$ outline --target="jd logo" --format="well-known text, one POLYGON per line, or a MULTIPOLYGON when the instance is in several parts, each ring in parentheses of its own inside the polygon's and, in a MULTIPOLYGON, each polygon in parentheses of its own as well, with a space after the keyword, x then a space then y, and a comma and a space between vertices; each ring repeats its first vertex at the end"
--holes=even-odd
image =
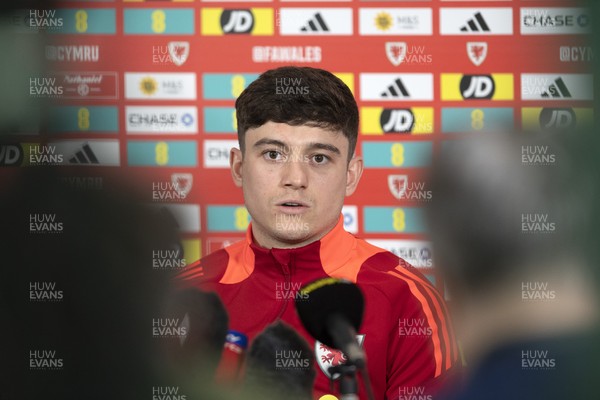
POLYGON ((539 118, 540 125, 542 128, 561 129, 570 128, 575 126, 576 122, 576 114, 572 109, 568 108, 544 108, 541 112, 539 118))
POLYGON ((382 130, 386 133, 405 133, 410 132, 413 128, 415 120, 414 115, 410 109, 384 109, 380 117, 380 123, 382 130))
POLYGON ((460 91, 464 99, 490 99, 493 97, 495 90, 495 85, 494 81, 490 75, 464 75, 460 82, 460 91))
POLYGON ((251 11, 247 9, 243 9, 241 10, 224 10, 221 15, 220 19, 220 23, 224 33, 229 34, 243 34, 251 32, 254 26, 254 19, 251 11))
POLYGON ((0 166, 18 166, 22 163, 24 155, 23 154, 23 150, 20 144, 5 144, 0 146, 0 166))

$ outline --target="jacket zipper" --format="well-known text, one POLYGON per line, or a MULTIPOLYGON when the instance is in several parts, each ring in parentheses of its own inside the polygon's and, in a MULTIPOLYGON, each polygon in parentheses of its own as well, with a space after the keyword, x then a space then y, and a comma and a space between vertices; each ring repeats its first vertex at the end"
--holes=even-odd
MULTIPOLYGON (((289 268, 290 267, 286 264, 282 264, 283 274, 285 279, 285 283, 291 284, 291 276, 289 268)), ((285 311, 289 300, 289 296, 286 296, 286 297, 282 306, 276 318, 275 317, 275 321, 279 320, 285 311)))

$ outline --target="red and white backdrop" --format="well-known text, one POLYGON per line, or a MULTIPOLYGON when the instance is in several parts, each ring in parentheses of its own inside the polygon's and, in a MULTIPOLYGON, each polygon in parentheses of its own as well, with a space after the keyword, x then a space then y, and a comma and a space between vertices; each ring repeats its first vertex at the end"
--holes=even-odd
MULTIPOLYGON (((592 121, 592 51, 587 41, 592 19, 576 1, 445 1, 441 0, 421 1, 163 1, 94 0, 61 2, 55 9, 21 11, 23 29, 46 31, 43 50, 48 73, 30 81, 31 95, 53 97, 53 104, 44 115, 46 134, 17 136, 16 157, 5 151, 0 163, 33 166, 46 163, 83 166, 69 183, 91 191, 108 186, 104 172, 131 174, 149 202, 172 210, 183 233, 186 263, 241 238, 250 220, 240 190, 233 186, 228 168, 229 148, 237 146, 234 102, 239 93, 264 70, 288 64, 318 67, 332 71, 351 87, 359 106, 361 120, 357 152, 364 157, 366 169, 357 193, 348 198, 344 210, 346 229, 398 254, 421 269, 443 291, 443 282, 436 278, 422 216, 422 207, 432 196, 423 181, 424 170, 445 141, 456 139, 458 133, 502 129, 569 128, 592 121)), ((303 86, 301 82, 281 82, 281 92, 303 86)))

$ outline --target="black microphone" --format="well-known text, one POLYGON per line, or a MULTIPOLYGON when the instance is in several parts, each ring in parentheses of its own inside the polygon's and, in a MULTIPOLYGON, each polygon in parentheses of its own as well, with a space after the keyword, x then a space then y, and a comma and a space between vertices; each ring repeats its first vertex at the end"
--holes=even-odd
POLYGON ((366 364, 366 356, 356 339, 356 333, 360 328, 364 310, 364 301, 363 296, 358 286, 349 281, 335 278, 323 278, 306 285, 300 289, 300 296, 296 296, 296 307, 300 320, 307 331, 317 340, 328 346, 341 350, 345 355, 350 363, 359 368, 364 368, 366 364))

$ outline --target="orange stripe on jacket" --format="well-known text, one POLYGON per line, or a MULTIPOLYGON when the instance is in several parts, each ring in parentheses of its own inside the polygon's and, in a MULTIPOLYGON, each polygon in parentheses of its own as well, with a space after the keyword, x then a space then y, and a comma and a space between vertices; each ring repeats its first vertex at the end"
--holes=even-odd
MULTIPOLYGON (((439 316, 450 315, 445 301, 434 301, 438 297, 435 296, 436 290, 433 286, 429 281, 425 279, 425 280, 413 273, 409 269, 399 266, 395 270, 399 272, 407 275, 411 277, 415 280, 421 283, 426 287, 430 289, 431 293, 429 293, 437 307, 439 305, 441 305, 443 309, 443 313, 439 310, 439 316)), ((449 339, 446 341, 452 348, 455 356, 453 361, 456 361, 458 357, 458 350, 456 341, 454 340, 450 341, 449 339)), ((445 332, 449 335, 451 327, 449 327, 445 320, 440 317, 440 319, 444 321, 445 332)), ((447 361, 447 368, 449 368, 447 361)), ((450 355, 448 358, 451 359, 450 355)))
POLYGON ((406 282, 411 292, 421 304, 429 324, 431 327, 433 332, 432 336, 432 340, 434 347, 434 356, 436 364, 435 374, 434 377, 441 375, 442 371, 442 353, 438 327, 428 302, 418 289, 414 281, 403 276, 393 271, 388 271, 388 273, 406 282))

